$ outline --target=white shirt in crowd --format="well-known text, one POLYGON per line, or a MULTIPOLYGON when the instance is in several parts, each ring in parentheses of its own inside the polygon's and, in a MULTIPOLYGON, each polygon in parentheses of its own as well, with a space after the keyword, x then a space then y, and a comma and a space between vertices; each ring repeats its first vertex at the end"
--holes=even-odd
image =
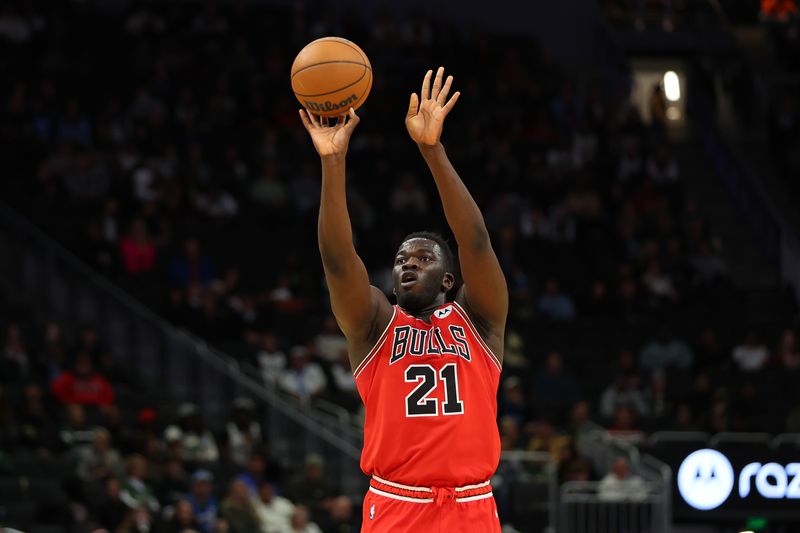
POLYGON ((283 371, 278 384, 285 390, 298 397, 302 400, 306 400, 322 391, 327 386, 327 380, 323 371, 316 363, 309 362, 302 369, 296 369, 290 368, 283 371))
POLYGON ((295 508, 291 501, 281 496, 273 496, 269 502, 265 502, 258 498, 254 498, 253 502, 257 516, 261 525, 261 533, 287 533, 291 531, 290 521, 295 508))
POLYGON ((263 349, 257 355, 258 364, 261 370, 262 378, 266 383, 273 385, 277 383, 286 366, 286 354, 282 351, 269 352, 263 349))
POLYGON ((623 479, 618 477, 614 472, 609 472, 600 482, 598 489, 598 499, 605 501, 643 501, 647 496, 647 492, 642 479, 637 476, 633 475, 623 479))
POLYGON ((343 350, 347 350, 347 343, 346 339, 343 335, 336 333, 321 333, 316 338, 316 347, 319 354, 324 360, 332 363, 338 360, 340 352, 343 350))
POLYGON ((755 371, 761 369, 766 363, 769 358, 769 353, 766 347, 762 345, 741 345, 734 348, 732 356, 740 370, 745 371, 755 371))
POLYGON ((331 372, 336 388, 341 391, 353 392, 357 391, 355 379, 351 370, 341 365, 336 365, 331 368, 331 372))

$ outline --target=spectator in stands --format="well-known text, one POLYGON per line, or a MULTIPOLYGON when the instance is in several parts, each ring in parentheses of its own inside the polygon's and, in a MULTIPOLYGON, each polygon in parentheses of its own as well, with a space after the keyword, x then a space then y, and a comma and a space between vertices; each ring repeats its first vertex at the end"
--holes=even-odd
POLYGON ((194 533, 202 531, 194 513, 193 506, 188 500, 182 499, 177 502, 170 518, 158 524, 155 531, 158 533, 194 533))
POLYGON ((661 327, 658 335, 652 340, 643 346, 639 354, 639 365, 642 370, 649 371, 663 370, 670 367, 687 368, 692 365, 694 356, 686 343, 678 339, 673 335, 667 325, 661 327))
POLYGON ((104 428, 97 428, 94 432, 94 436, 91 446, 81 446, 75 450, 76 460, 76 473, 79 479, 86 483, 95 484, 110 476, 119 477, 124 474, 124 467, 119 452, 111 447, 111 434, 104 428))
POLYGON ((647 498, 648 494, 642 479, 640 477, 631 474, 629 461, 623 457, 619 457, 614 462, 612 469, 600 482, 598 489, 598 498, 604 501, 614 502, 631 501, 635 502, 643 500, 647 498))
POLYGON ((515 420, 519 426, 531 418, 527 407, 521 379, 516 376, 509 376, 502 383, 501 391, 498 408, 501 417, 509 417, 515 420))
POLYGON ((693 256, 690 260, 690 264, 694 273, 694 277, 695 283, 702 285, 712 284, 723 280, 727 274, 727 267, 723 259, 714 249, 709 241, 706 240, 701 243, 698 253, 693 256))
POLYGON ((225 432, 229 456, 232 461, 240 466, 244 466, 256 447, 260 445, 262 439, 261 426, 255 418, 255 404, 251 398, 239 397, 234 400, 231 420, 225 425, 225 432))
POLYGON ((323 361, 332 364, 336 363, 339 359, 340 352, 347 349, 347 343, 345 338, 340 331, 335 319, 332 315, 327 315, 323 321, 323 327, 321 332, 316 336, 315 341, 316 349, 323 361))
POLYGON ((144 220, 140 219, 135 219, 130 226, 130 232, 120 239, 120 252, 122 260, 126 273, 130 276, 135 276, 153 271, 156 265, 157 248, 150 235, 144 220))
POLYGON ((309 350, 303 346, 295 346, 291 351, 290 366, 282 372, 279 382, 281 388, 293 395, 302 402, 307 403, 314 397, 322 392, 327 385, 327 380, 323 371, 317 363, 310 361, 309 350))
POLYGON ((337 496, 331 503, 329 509, 329 515, 320 521, 320 529, 325 532, 338 533, 355 533, 361 530, 360 526, 361 524, 358 513, 354 512, 354 505, 352 500, 346 496, 337 496))
POLYGON ((558 282, 553 278, 546 280, 544 292, 537 302, 537 309, 542 315, 551 320, 560 321, 572 321, 575 317, 575 307, 570 297, 561 291, 558 282))
POLYGON ((273 210, 280 210, 286 205, 287 193, 285 186, 277 178, 274 165, 265 165, 260 177, 254 181, 250 188, 249 194, 252 201, 258 205, 273 210))
POLYGON ((519 424, 515 418, 504 416, 499 419, 498 423, 500 436, 501 450, 506 451, 523 448, 525 443, 522 440, 520 422, 519 424))
POLYGON ((667 391, 667 378, 665 373, 661 372, 653 372, 650 377, 648 386, 643 396, 647 406, 647 411, 638 414, 648 417, 658 425, 659 422, 665 422, 674 415, 672 403, 670 396, 667 391))
POLYGON ((192 237, 185 240, 183 248, 183 254, 173 261, 170 269, 171 279, 174 286, 185 288, 191 285, 198 285, 206 288, 214 278, 214 269, 210 258, 202 253, 200 242, 197 238, 192 237))
POLYGON ((72 449, 85 445, 90 445, 94 438, 96 428, 89 425, 84 407, 80 404, 70 404, 66 406, 66 421, 59 433, 60 439, 64 447, 68 449, 72 449))
POLYGON ((256 356, 264 382, 270 385, 276 384, 286 367, 287 361, 286 354, 279 348, 277 336, 271 331, 265 331, 261 337, 261 349, 256 356))
POLYGON ((330 368, 330 372, 332 380, 331 387, 329 387, 328 396, 333 402, 346 408, 352 412, 357 411, 361 405, 360 399, 351 367, 347 347, 340 349, 337 360, 330 368))
POLYGON ((561 464, 562 459, 571 444, 571 440, 569 436, 561 433, 550 420, 542 420, 530 423, 526 428, 531 435, 527 448, 530 451, 539 451, 549 453, 553 461, 557 464, 561 464))
POLYGON ((664 272, 659 262, 655 260, 649 262, 647 267, 641 278, 642 285, 647 289, 652 299, 655 306, 657 306, 664 302, 673 302, 679 297, 671 277, 664 272))
POLYGON ((195 199, 195 207, 197 211, 212 219, 228 219, 236 216, 239 211, 239 205, 234 196, 229 192, 223 189, 217 181, 213 181, 207 186, 207 190, 197 195, 195 199))
POLYGON ((153 514, 160 510, 160 505, 154 493, 146 481, 147 477, 148 464, 146 459, 142 455, 135 454, 127 457, 127 476, 122 483, 120 497, 125 504, 132 509, 144 508, 153 514))
POLYGON ((182 462, 179 457, 166 457, 163 461, 160 474, 155 480, 153 484, 154 493, 159 502, 165 506, 172 506, 185 496, 189 488, 189 479, 182 462))
POLYGON ((591 431, 596 430, 598 426, 590 420, 590 408, 589 403, 585 400, 580 400, 574 404, 571 410, 568 431, 573 442, 578 445, 581 438, 591 431))
POLYGON ((636 412, 639 416, 647 416, 649 412, 648 406, 643 392, 640 388, 640 378, 636 375, 619 375, 603 392, 600 399, 600 404, 599 411, 602 416, 611 419, 619 406, 625 406, 630 408, 636 412))
POLYGON ((732 352, 732 357, 738 369, 743 372, 753 372, 761 369, 766 365, 769 360, 770 356, 768 348, 759 341, 757 333, 753 330, 749 330, 746 334, 743 342, 735 347, 732 352))
POLYGON ((153 529, 155 522, 153 514, 144 507, 136 507, 138 508, 129 509, 128 513, 123 521, 115 532, 116 533, 143 533, 151 531, 153 529))
POLYGON ((695 422, 691 406, 688 403, 684 402, 678 404, 675 411, 675 416, 673 420, 663 426, 663 430, 670 431, 697 431, 698 427, 695 422))
POLYGON ((258 531, 260 527, 258 516, 249 490, 246 484, 242 480, 238 479, 231 482, 228 494, 222 502, 220 508, 221 515, 228 521, 231 533, 250 533, 258 531))
POLYGON ((636 444, 641 442, 645 436, 638 426, 638 418, 636 413, 633 409, 626 405, 617 406, 612 420, 609 426, 608 431, 618 439, 627 441, 636 444))
POLYGON ((790 328, 783 331, 780 338, 776 352, 779 362, 785 369, 795 371, 800 369, 800 346, 797 340, 797 336, 794 330, 790 328))
POLYGON ((215 440, 211 432, 204 428, 196 405, 188 402, 180 405, 177 412, 178 419, 176 424, 168 426, 165 431, 165 440, 181 440, 183 460, 192 463, 204 463, 216 461, 219 457, 219 451, 215 440))
POLYGON ((310 510, 312 517, 322 516, 324 508, 328 506, 331 500, 336 494, 336 490, 324 476, 324 460, 319 454, 311 453, 306 458, 303 470, 290 479, 285 488, 285 495, 296 504, 306 506, 310 510))
POLYGON ((24 447, 41 455, 46 455, 52 450, 58 448, 60 439, 57 430, 56 424, 51 415, 51 411, 45 403, 43 390, 41 386, 35 383, 29 383, 24 386, 22 393, 22 403, 16 417, 19 428, 19 444, 24 447))
POLYGON ((28 352, 25 346, 19 325, 15 323, 11 323, 6 328, 3 352, 0 356, 0 383, 14 384, 18 384, 24 381, 28 376, 31 371, 31 364, 28 352))
POLYGON ((696 367, 700 369, 717 368, 726 363, 729 357, 729 352, 722 346, 716 328, 712 327, 705 327, 697 341, 693 350, 696 355, 696 367))
POLYGON ((310 521, 309 509, 303 505, 299 505, 295 507, 291 520, 291 528, 289 531, 292 533, 322 533, 322 531, 315 522, 310 521))
POLYGON ((99 524, 109 531, 116 532, 128 514, 130 509, 121 498, 121 485, 119 479, 115 477, 109 477, 105 482, 105 489, 103 498, 95 513, 99 524))
POLYGON ((561 354, 557 352, 551 352, 546 359, 544 368, 533 381, 533 404, 536 408, 539 415, 550 417, 554 420, 561 420, 566 410, 570 408, 578 398, 578 387, 575 378, 564 370, 561 354))
POLYGON ((45 333, 45 343, 37 362, 38 372, 38 381, 49 385, 54 380, 66 369, 67 361, 67 349, 62 334, 62 330, 59 324, 50 321, 46 326, 45 333))
POLYGON ((53 395, 63 404, 77 404, 95 406, 109 406, 114 403, 114 390, 106 378, 94 370, 91 356, 86 353, 82 353, 77 356, 71 371, 64 371, 53 381, 51 388, 53 395))
POLYGON ((254 504, 261 526, 261 533, 282 533, 289 530, 291 518, 294 512, 294 506, 288 499, 277 494, 274 485, 270 483, 262 483, 259 488, 258 493, 258 498, 254 499, 254 504))
POLYGON ((102 355, 106 351, 99 337, 96 327, 90 324, 86 324, 81 327, 76 350, 79 353, 85 353, 90 355, 93 361, 99 360, 102 355))

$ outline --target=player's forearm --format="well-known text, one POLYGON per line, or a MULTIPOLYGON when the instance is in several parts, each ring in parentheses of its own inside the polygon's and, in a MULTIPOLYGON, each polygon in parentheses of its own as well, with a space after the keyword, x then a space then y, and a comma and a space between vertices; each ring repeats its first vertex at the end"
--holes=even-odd
POLYGON ((321 197, 318 224, 318 242, 323 264, 326 270, 334 275, 347 269, 347 267, 356 263, 357 257, 353 242, 351 224, 346 201, 345 168, 345 156, 324 156, 322 160, 322 178, 321 197))
POLYGON ((434 178, 442 203, 445 216, 460 248, 467 247, 474 249, 482 249, 490 244, 489 235, 481 211, 449 160, 443 146, 440 143, 434 146, 419 145, 420 150, 434 178))

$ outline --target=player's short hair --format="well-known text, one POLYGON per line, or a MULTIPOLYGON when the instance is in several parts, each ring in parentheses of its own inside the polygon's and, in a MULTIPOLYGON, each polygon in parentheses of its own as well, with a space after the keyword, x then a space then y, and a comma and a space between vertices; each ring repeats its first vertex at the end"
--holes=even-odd
POLYGON ((455 258, 453 252, 445 238, 438 233, 427 231, 412 232, 403 238, 402 244, 412 239, 424 239, 432 241, 439 245, 442 255, 442 259, 445 271, 455 274, 455 258))

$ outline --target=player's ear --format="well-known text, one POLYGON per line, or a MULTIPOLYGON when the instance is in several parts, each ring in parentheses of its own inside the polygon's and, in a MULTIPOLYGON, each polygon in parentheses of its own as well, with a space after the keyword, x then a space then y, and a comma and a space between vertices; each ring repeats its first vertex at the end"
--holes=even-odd
POLYGON ((445 272, 442 283, 442 288, 444 292, 449 292, 453 287, 455 282, 455 278, 453 274, 449 272, 445 272))

